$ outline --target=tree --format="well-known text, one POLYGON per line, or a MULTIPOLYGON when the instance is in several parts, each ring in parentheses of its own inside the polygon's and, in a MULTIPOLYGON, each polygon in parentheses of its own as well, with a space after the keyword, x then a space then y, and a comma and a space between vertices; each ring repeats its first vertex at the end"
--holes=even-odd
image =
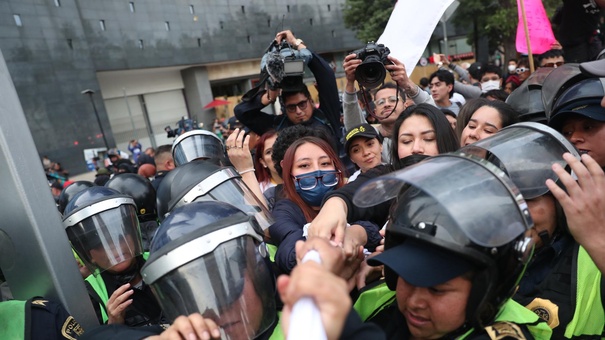
POLYGON ((344 23, 346 27, 356 32, 356 37, 362 41, 366 42, 378 40, 385 28, 395 4, 396 0, 346 0, 343 8, 344 18, 344 23))
MULTIPOLYGON (((468 36, 468 42, 476 47, 478 38, 484 36, 488 38, 490 55, 497 50, 505 54, 506 60, 516 57, 516 48, 515 44, 516 36, 516 30, 518 23, 518 12, 516 0, 503 0, 486 2, 485 0, 459 0, 460 4, 453 20, 456 25, 470 28, 468 36)), ((548 15, 552 17, 557 6, 561 4, 561 0, 542 0, 548 15)))

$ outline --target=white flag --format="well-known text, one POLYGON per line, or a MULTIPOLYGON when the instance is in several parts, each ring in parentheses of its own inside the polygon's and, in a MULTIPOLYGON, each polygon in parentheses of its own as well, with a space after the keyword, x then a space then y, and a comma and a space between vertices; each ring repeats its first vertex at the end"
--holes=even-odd
POLYGON ((390 54, 402 62, 405 66, 407 74, 411 75, 417 63, 425 49, 436 26, 444 12, 451 4, 455 0, 429 0, 417 1, 403 0, 397 2, 385 29, 378 42, 384 45, 390 49, 390 54))

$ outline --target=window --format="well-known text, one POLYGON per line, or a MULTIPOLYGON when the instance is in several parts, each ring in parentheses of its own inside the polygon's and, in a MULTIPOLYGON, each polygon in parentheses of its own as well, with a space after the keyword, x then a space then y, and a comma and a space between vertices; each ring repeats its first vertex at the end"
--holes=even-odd
POLYGON ((202 38, 197 38, 197 42, 199 48, 200 47, 202 46, 201 39, 202 38))
POLYGON ((141 38, 139 41, 138 39, 138 48, 140 49, 144 49, 144 42, 141 38))
POLYGON ((21 16, 19 14, 15 14, 13 15, 15 23, 18 27, 22 27, 23 25, 22 26, 21 16))
POLYGON ((329 3, 327 6, 327 10, 330 11, 331 11, 331 6, 329 3))
POLYGON ((311 18, 310 17, 309 22, 310 26, 313 26, 313 19, 311 18))
POLYGON ((252 43, 251 42, 251 36, 249 35, 248 34, 247 39, 248 44, 252 43))
POLYGON ((99 20, 99 24, 102 31, 106 31, 106 29, 105 20, 99 20))
POLYGON ((241 8, 242 13, 246 14, 245 13, 245 6, 242 5, 241 8))
POLYGON ((225 22, 221 21, 218 23, 220 24, 220 28, 223 29, 224 29, 224 23, 225 22))
POLYGON ((67 44, 70 49, 73 50, 73 43, 72 39, 67 39, 67 44))
POLYGON ((195 5, 189 5, 189 10, 190 14, 194 14, 195 13, 194 6, 195 5))
POLYGON ((167 20, 165 23, 165 27, 166 31, 170 31, 170 24, 167 20))
POLYGON ((335 30, 332 30, 331 33, 332 38, 335 38, 336 37, 335 30))
POLYGON ((54 3, 56 7, 61 7, 61 3, 60 0, 54 0, 54 3))
POLYGON ((290 10, 290 5, 287 5, 287 11, 289 14, 290 10))
POLYGON ((268 19, 267 22, 268 27, 271 27, 271 19, 268 19))
POLYGON ((134 12, 133 13, 135 12, 135 7, 134 2, 129 2, 129 6, 130 12, 134 12))

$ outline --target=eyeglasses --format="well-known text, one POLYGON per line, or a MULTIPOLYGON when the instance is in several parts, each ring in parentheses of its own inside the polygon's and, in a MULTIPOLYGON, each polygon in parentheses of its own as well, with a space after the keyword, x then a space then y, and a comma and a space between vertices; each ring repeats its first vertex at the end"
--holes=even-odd
POLYGON ((397 102, 399 98, 398 96, 390 96, 386 98, 382 98, 376 101, 374 101, 374 103, 376 107, 380 107, 384 105, 388 102, 390 104, 395 105, 397 102))
POLYGON ((545 64, 541 67, 551 67, 556 68, 561 66, 565 63, 562 61, 558 61, 560 62, 548 63, 545 64))
POLYGON ((516 68, 515 72, 517 73, 515 74, 521 74, 527 71, 531 71, 530 70, 529 68, 522 67, 520 68, 516 68))
POLYGON ((297 107, 301 110, 305 110, 307 107, 309 99, 308 98, 298 103, 286 105, 286 108, 287 112, 294 113, 297 111, 297 107))
POLYGON ((299 185, 300 189, 305 190, 311 190, 316 187, 319 180, 326 186, 330 187, 334 186, 338 184, 339 180, 340 171, 336 170, 329 170, 327 171, 323 171, 322 170, 323 174, 316 177, 317 171, 311 174, 307 175, 293 176, 293 178, 299 185))

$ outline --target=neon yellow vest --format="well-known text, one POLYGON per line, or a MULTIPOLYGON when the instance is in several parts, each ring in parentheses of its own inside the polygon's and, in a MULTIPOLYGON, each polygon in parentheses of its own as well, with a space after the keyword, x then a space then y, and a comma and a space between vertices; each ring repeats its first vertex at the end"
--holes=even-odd
POLYGON ((0 302, 0 333, 3 339, 24 339, 25 335, 25 315, 26 301, 11 300, 11 301, 0 302))

